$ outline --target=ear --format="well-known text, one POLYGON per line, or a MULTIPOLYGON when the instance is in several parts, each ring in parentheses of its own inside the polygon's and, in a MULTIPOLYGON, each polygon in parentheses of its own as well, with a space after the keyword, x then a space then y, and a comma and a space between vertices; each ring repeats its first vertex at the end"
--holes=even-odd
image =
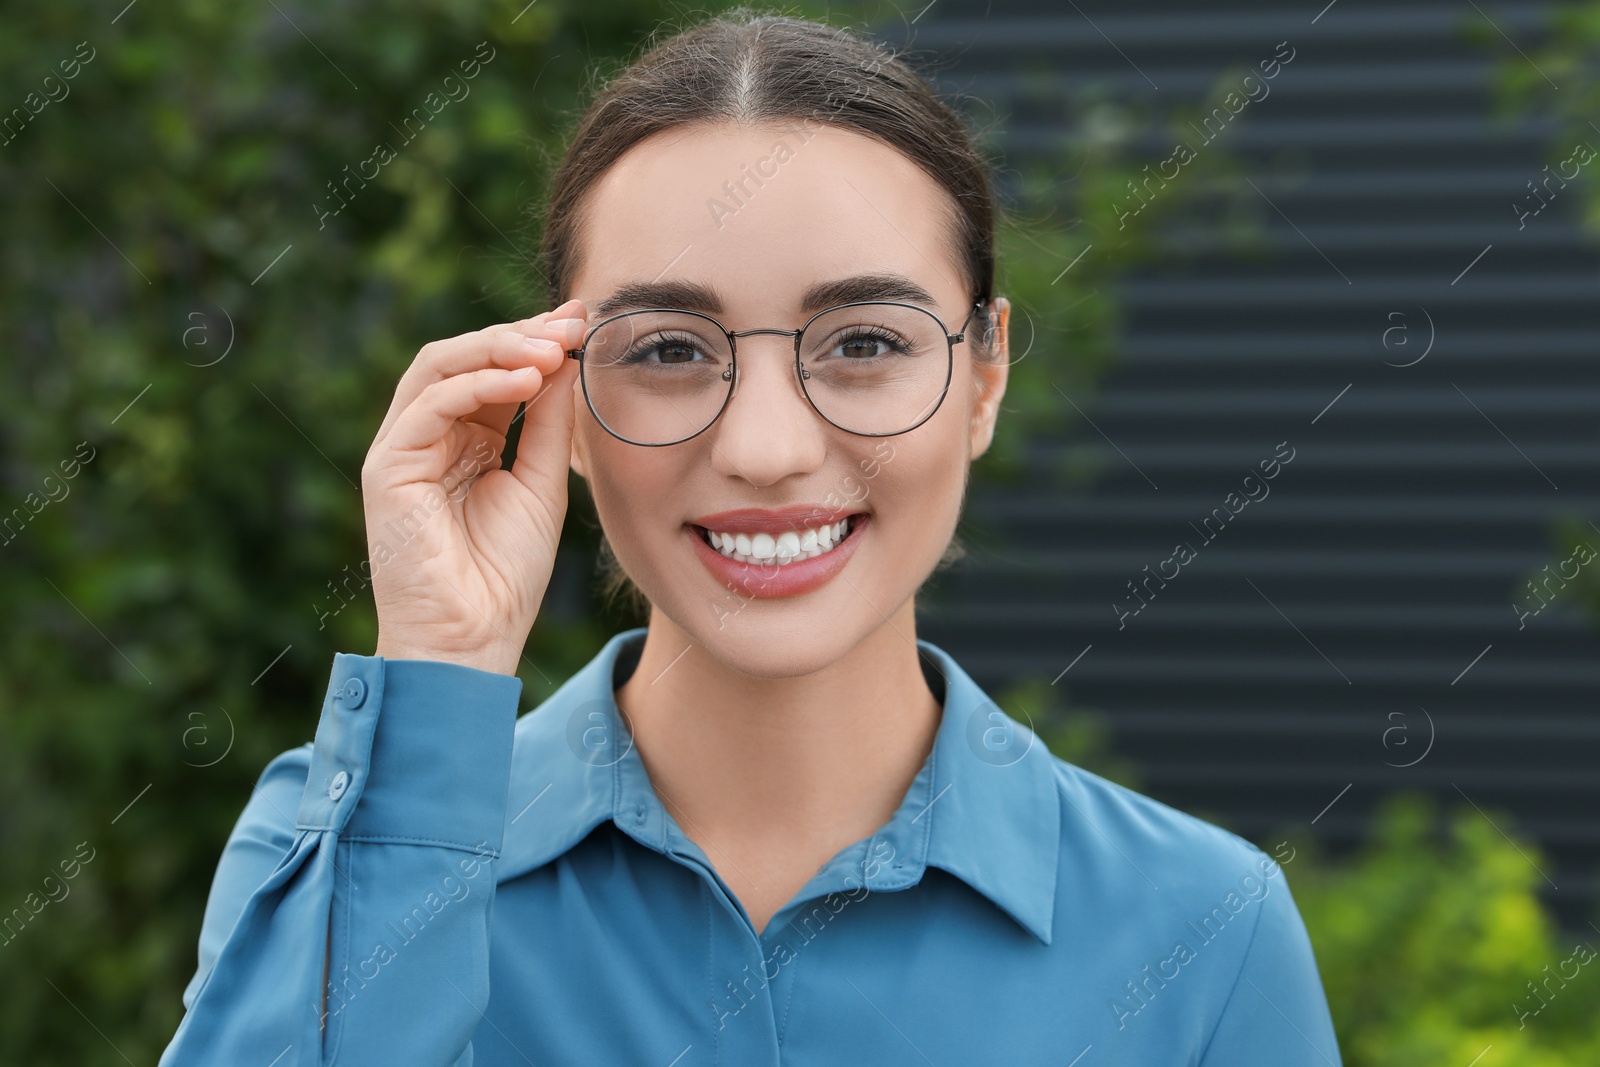
POLYGON ((969 427, 969 458, 975 459, 982 455, 990 446, 1008 378, 1009 364, 1009 317, 1011 306, 1006 297, 995 297, 990 307, 993 326, 986 338, 993 353, 988 361, 972 360, 976 398, 971 411, 969 427))

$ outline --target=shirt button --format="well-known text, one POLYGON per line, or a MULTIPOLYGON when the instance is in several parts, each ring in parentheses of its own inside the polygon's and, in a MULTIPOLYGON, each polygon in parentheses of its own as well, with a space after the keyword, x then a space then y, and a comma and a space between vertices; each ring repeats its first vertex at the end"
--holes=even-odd
POLYGON ((347 772, 341 770, 335 775, 330 784, 328 791, 329 798, 336 801, 344 795, 349 783, 349 776, 347 772))
POLYGON ((352 710, 361 707, 364 702, 367 692, 367 687, 361 679, 352 677, 345 684, 342 690, 342 695, 352 710))

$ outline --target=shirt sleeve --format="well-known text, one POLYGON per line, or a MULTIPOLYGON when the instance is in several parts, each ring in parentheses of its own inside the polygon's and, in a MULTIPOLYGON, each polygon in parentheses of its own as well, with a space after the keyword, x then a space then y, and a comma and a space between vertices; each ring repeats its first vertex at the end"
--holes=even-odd
POLYGON ((1256 926, 1233 988, 1198 1067, 1343 1067, 1327 1001, 1309 937, 1286 880, 1281 874, 1261 901, 1256 926))
POLYGON ((161 1067, 259 1063, 281 1067, 404 1063, 418 1067, 470 1067, 472 1034, 488 1003, 489 927, 506 810, 513 736, 522 682, 509 676, 436 661, 396 660, 337 653, 314 742, 281 754, 268 764, 226 844, 213 881, 199 939, 199 968, 182 996, 186 1013, 159 1062, 161 1067))

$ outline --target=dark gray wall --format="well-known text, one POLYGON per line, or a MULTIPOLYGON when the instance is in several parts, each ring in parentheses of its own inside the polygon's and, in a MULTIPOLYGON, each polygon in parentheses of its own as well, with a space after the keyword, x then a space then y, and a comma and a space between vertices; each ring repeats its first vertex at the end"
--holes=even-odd
MULTIPOLYGON (((1375 805, 1389 790, 1420 787, 1538 841, 1545 899, 1569 927, 1593 916, 1600 862, 1600 662, 1594 625, 1560 596, 1521 629, 1514 605, 1529 573, 1568 554, 1551 544, 1550 521, 1562 511, 1600 521, 1600 250, 1578 232, 1575 191, 1520 226, 1511 206, 1552 158, 1556 129, 1491 121, 1491 63, 1511 46, 1470 44, 1463 33, 1472 5, 1339 0, 1318 17, 1323 3, 992 3, 940 0, 916 19, 915 44, 952 57, 939 83, 991 100, 1005 117, 1025 78, 1043 76, 1062 95, 1099 83, 1156 108, 1200 98, 1229 63, 1255 64, 1288 40, 1296 57, 1216 142, 1243 161, 1268 235, 1267 256, 1251 263, 1202 244, 1175 243, 1169 265, 1137 272, 1123 288, 1129 320, 1122 360, 1088 413, 1105 436, 1080 422, 1039 446, 1034 472, 1020 488, 974 490, 968 514, 979 548, 927 601, 921 634, 953 651, 991 692, 1024 675, 1061 678, 1073 702, 1108 712, 1117 751, 1134 759, 1148 793, 1259 839, 1297 820, 1337 850, 1361 839, 1375 805), (1295 457, 1209 544, 1195 528, 1284 440, 1295 457), (1166 559, 1181 540, 1198 553, 1123 629, 1112 604, 1135 606, 1126 585, 1166 559), (1088 492, 1060 487, 1048 472, 1063 452, 1089 452, 1102 472, 1088 492)), ((1005 149, 1013 166, 1071 134, 1021 110, 1005 118, 1005 149)), ((1479 4, 1525 52, 1540 40, 1544 3, 1479 4)))

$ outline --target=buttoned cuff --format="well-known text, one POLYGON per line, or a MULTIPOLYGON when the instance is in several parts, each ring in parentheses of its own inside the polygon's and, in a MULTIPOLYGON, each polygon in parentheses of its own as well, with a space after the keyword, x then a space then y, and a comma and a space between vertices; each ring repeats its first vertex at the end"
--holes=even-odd
POLYGON ((296 822, 298 829, 339 831, 345 839, 414 843, 498 854, 502 842, 514 730, 522 682, 519 678, 438 661, 401 660, 337 653, 313 746, 312 759, 296 822))

